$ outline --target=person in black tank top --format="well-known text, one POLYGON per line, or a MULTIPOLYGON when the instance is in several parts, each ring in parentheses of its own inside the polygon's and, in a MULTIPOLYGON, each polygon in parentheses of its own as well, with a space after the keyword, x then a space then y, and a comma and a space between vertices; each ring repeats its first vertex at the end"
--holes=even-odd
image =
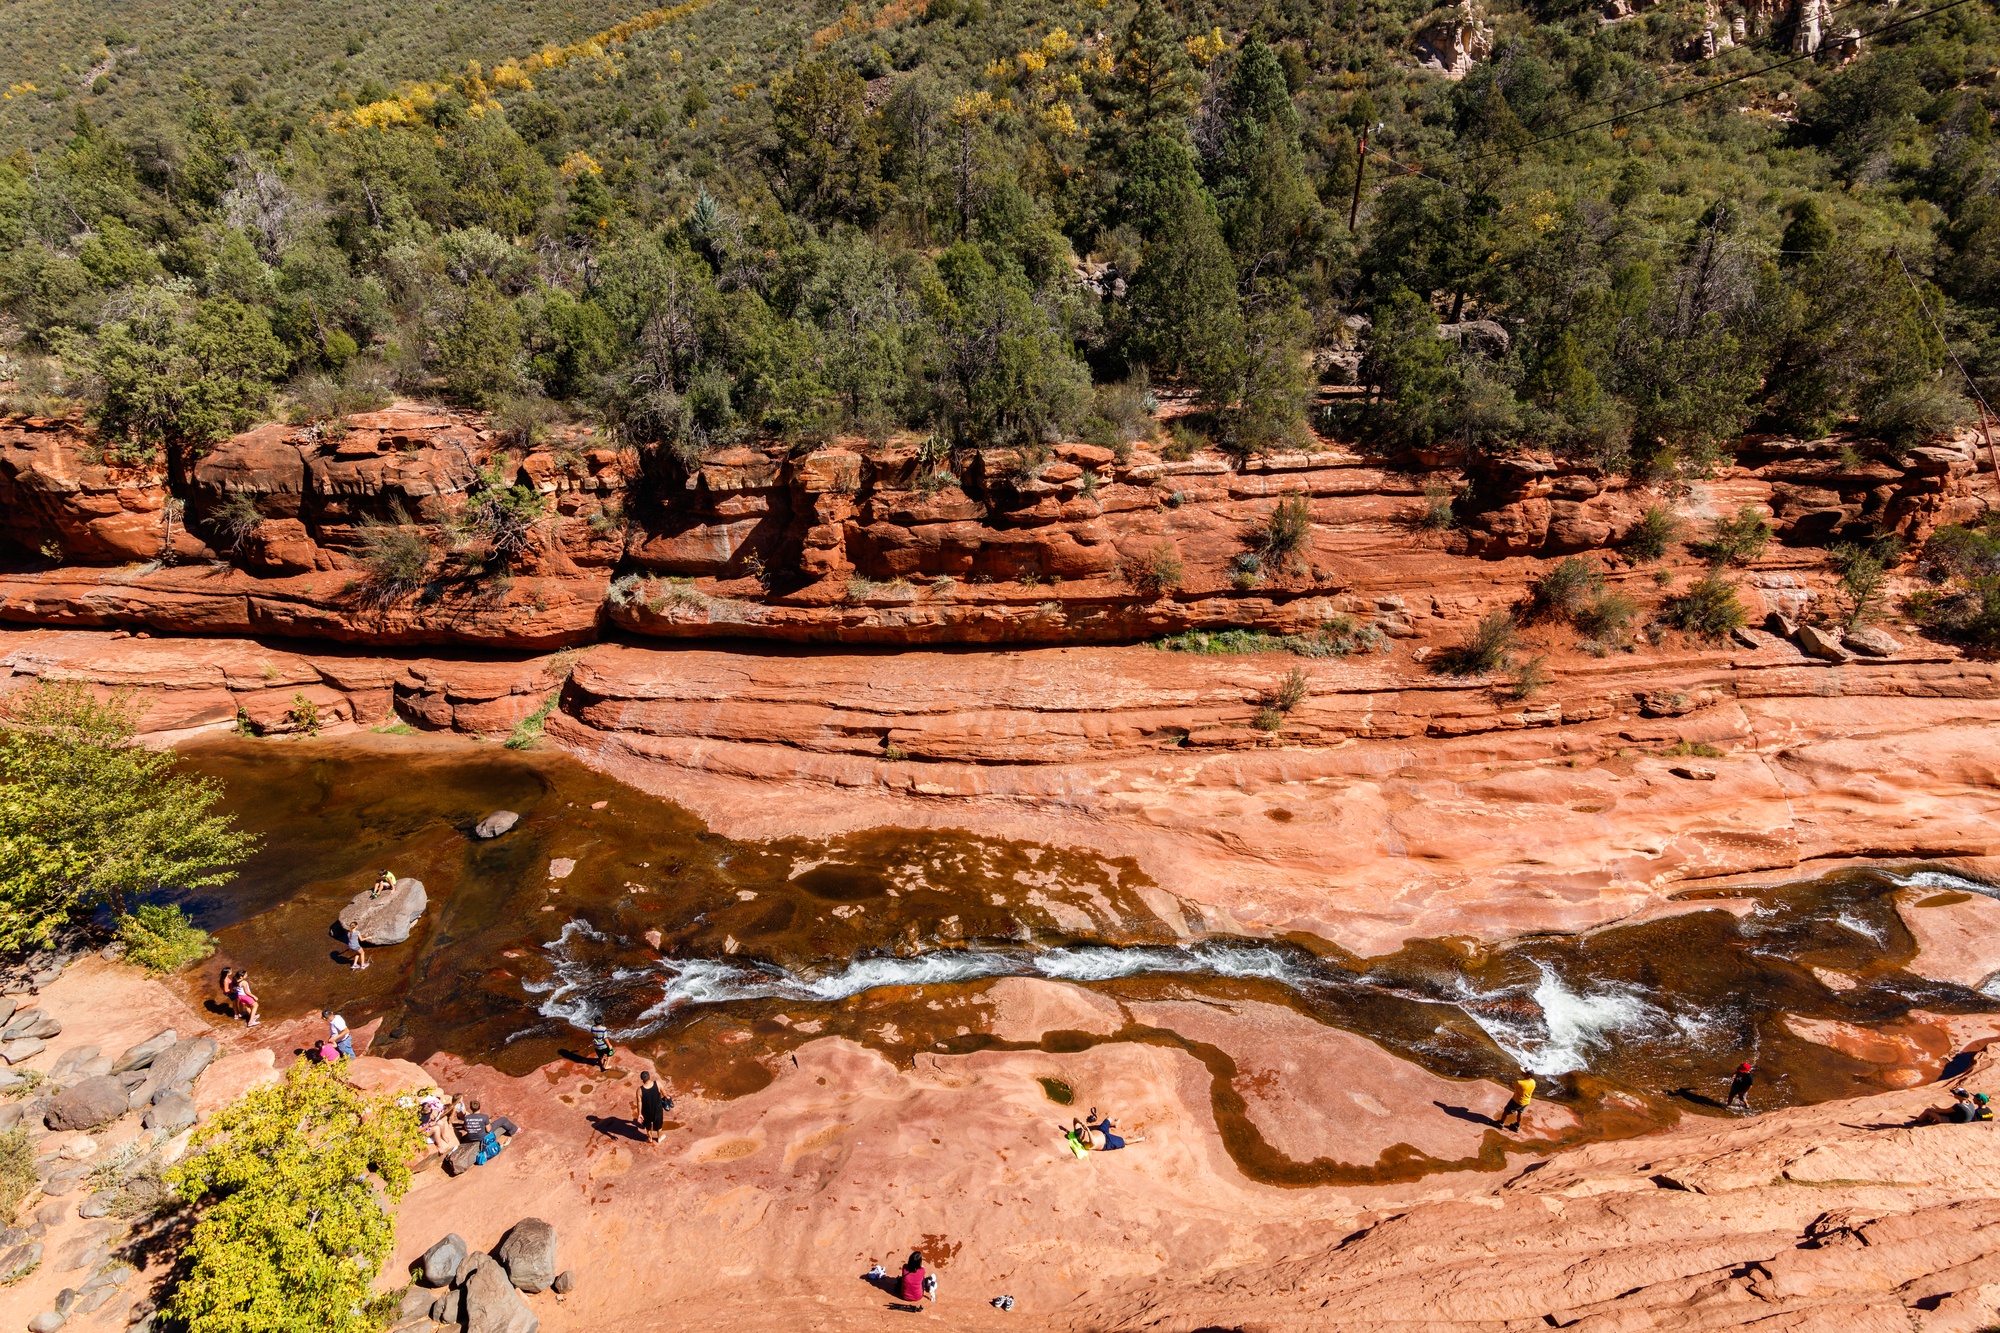
POLYGON ((642 1128, 649 1143, 657 1143, 663 1129, 665 1112, 673 1105, 652 1072, 648 1070, 642 1070, 639 1077, 636 1108, 642 1128))

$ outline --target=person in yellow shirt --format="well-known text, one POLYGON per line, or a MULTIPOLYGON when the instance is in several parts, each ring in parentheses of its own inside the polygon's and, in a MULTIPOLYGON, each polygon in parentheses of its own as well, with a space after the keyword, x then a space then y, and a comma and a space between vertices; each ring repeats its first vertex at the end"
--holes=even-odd
POLYGON ((1500 1114, 1497 1123, 1502 1130, 1508 1128, 1507 1119, 1513 1117, 1513 1128, 1518 1131, 1521 1127, 1521 1116, 1533 1098, 1537 1085, 1530 1071, 1522 1069, 1519 1077, 1512 1085, 1513 1095, 1500 1114))

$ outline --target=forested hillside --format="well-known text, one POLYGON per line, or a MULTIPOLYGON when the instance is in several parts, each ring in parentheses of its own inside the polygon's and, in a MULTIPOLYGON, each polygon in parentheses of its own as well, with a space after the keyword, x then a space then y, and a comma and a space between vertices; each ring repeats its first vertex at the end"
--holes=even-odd
POLYGON ((91 411, 123 457, 196 450, 276 406, 306 420, 413 393, 482 405, 522 432, 563 415, 594 417, 666 463, 730 441, 919 433, 941 478, 959 446, 1016 445, 1027 467, 1057 437, 1112 445, 1154 432, 1157 394, 1183 390, 1195 405, 1169 449, 1208 440, 1244 453, 1309 442, 1314 430, 1420 455, 1530 445, 1665 477, 1706 469, 1746 429, 1820 433, 1848 418, 1883 441, 1906 442, 1966 419, 1966 380, 2000 375, 2000 201, 1995 200, 1993 11, 1987 2, 1790 8, 1425 6, 1424 0, 1028 4, 999 0, 904 0, 833 8, 696 0, 675 8, 616 15, 600 6, 313 8, 128 7, 104 13, 101 50, 76 51, 75 25, 29 4, 1 126, 14 148, 0 170, 0 293, 18 409, 91 411), (1374 392, 1327 397, 1322 386, 1360 381, 1374 392))

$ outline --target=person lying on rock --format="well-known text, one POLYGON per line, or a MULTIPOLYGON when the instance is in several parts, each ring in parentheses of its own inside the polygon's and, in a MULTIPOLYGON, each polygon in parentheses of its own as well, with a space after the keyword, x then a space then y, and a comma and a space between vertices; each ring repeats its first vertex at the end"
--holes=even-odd
POLYGON ((457 1137, 451 1127, 446 1105, 441 1097, 433 1095, 423 1098, 420 1103, 420 1128, 434 1151, 448 1155, 459 1146, 457 1137))
POLYGON ((1144 1136, 1123 1137, 1116 1133, 1112 1121, 1107 1117, 1100 1118, 1096 1108, 1091 1108, 1085 1120, 1079 1121, 1073 1119, 1069 1137, 1087 1151, 1107 1151, 1121 1149, 1132 1143, 1144 1142, 1144 1136))
POLYGON ((1911 1127, 1951 1124, 1965 1124, 1992 1120, 1993 1116, 1987 1093, 1972 1094, 1963 1088, 1953 1088, 1952 1093, 1954 1100, 1950 1106, 1928 1108, 1909 1123, 1911 1127))

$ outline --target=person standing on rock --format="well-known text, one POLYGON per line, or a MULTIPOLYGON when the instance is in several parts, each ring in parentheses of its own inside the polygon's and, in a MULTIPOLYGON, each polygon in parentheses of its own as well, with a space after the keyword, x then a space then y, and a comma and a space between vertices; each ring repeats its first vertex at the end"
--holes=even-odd
POLYGON ((671 1099, 665 1096, 663 1088, 650 1070, 642 1070, 639 1075, 639 1082, 636 1094, 635 1107, 643 1131, 649 1144, 657 1144, 663 1131, 665 1111, 672 1106, 671 1099))
POLYGON ((333 1045, 341 1058, 350 1059, 355 1058, 350 1029, 343 1016, 322 1008, 321 1015, 328 1023, 329 1030, 328 1041, 333 1045))
POLYGON ((1507 1120, 1511 1116, 1514 1122, 1513 1129, 1520 1131, 1522 1114, 1532 1101, 1537 1085, 1530 1071, 1522 1069, 1519 1077, 1513 1084, 1512 1097, 1503 1109, 1496 1123, 1501 1130, 1508 1129, 1507 1120))
POLYGON ((601 1074, 606 1072, 608 1059, 614 1054, 605 1024, 598 1022, 591 1029, 594 1058, 601 1074))
POLYGON ((1752 1061, 1746 1060, 1740 1064, 1734 1074, 1729 1089, 1726 1105, 1731 1108, 1740 1107, 1747 1111, 1751 1110, 1747 1101, 1747 1095, 1754 1082, 1755 1067, 1752 1061))
POLYGON ((237 973, 234 995, 237 1004, 247 1019, 247 1027, 254 1028, 260 1024, 258 1013, 260 1002, 250 987, 247 971, 237 973))
POLYGON ((363 943, 356 928, 348 927, 346 934, 347 947, 353 956, 350 966, 350 970, 362 970, 369 966, 363 943))

